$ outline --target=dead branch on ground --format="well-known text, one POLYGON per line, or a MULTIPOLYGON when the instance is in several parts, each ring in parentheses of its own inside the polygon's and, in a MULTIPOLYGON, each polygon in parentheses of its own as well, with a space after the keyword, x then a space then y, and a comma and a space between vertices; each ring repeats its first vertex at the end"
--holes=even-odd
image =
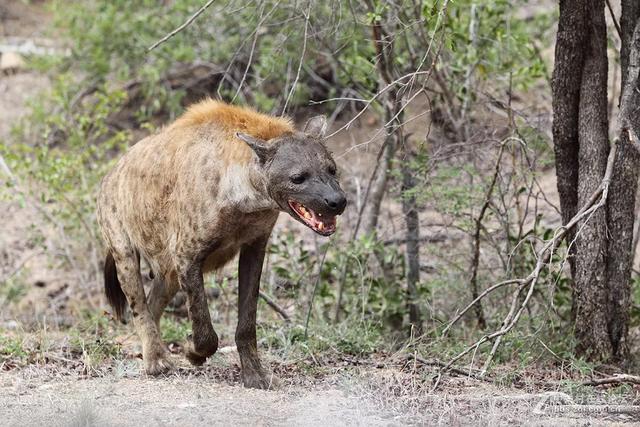
POLYGON ((581 383, 581 385, 586 386, 596 386, 614 384, 631 384, 640 385, 640 376, 631 375, 627 374, 617 374, 612 376, 603 378, 594 379, 581 383))
MULTIPOLYGON (((462 376, 473 378, 482 381, 489 382, 493 382, 493 380, 485 376, 481 376, 479 371, 475 369, 471 369, 465 370, 460 368, 452 367, 448 371, 458 374, 462 376)), ((407 360, 414 360, 419 363, 426 366, 430 366, 442 368, 447 364, 439 360, 435 359, 430 360, 422 358, 413 354, 407 355, 407 360)))

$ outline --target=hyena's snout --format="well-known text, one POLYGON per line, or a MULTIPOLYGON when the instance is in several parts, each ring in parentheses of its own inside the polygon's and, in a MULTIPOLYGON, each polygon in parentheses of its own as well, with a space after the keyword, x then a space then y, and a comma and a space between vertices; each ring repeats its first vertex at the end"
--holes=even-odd
POLYGON ((324 194, 324 197, 323 197, 326 208, 332 215, 340 215, 344 212, 347 202, 346 195, 342 189, 334 190, 332 189, 324 194))

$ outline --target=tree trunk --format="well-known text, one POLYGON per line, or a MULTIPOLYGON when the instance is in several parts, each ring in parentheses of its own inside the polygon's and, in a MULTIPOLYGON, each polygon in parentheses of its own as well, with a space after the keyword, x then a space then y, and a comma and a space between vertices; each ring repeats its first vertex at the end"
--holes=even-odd
MULTIPOLYGON (((373 181, 371 185, 370 196, 369 195, 370 205, 367 214, 364 219, 363 232, 365 235, 372 234, 376 231, 381 208, 381 204, 387 189, 388 176, 391 164, 397 150, 397 136, 394 134, 395 130, 390 130, 386 136, 384 143, 384 149, 381 156, 378 160, 379 164, 373 181)), ((393 110, 385 114, 385 119, 393 117, 393 110)))
MULTIPOLYGON (((595 0, 589 1, 577 0, 585 5, 585 26, 583 30, 587 35, 584 45, 584 57, 579 105, 578 196, 578 205, 583 206, 600 184, 604 176, 609 149, 607 107, 607 67, 605 5, 604 0, 595 0)), ((606 210, 600 209, 577 225, 577 233, 575 245, 576 251, 574 271, 574 298, 575 332, 578 343, 577 352, 593 360, 607 360, 611 353, 611 345, 608 335, 607 302, 608 296, 608 282, 606 274, 607 257, 606 218, 606 210)))
MULTIPOLYGON (((555 53, 555 66, 553 71, 552 88, 553 123, 552 128, 555 156, 557 182, 563 222, 565 224, 574 216, 578 208, 578 198, 577 194, 578 180, 578 126, 580 91, 584 58, 584 46, 586 35, 585 28, 585 8, 580 1, 566 1, 560 1, 560 14, 555 53)), ((571 249, 569 261, 573 278, 575 274, 573 255, 575 251, 571 249)), ((567 237, 567 241, 573 241, 574 232, 570 232, 567 237)))
POLYGON ((640 129, 640 120, 636 111, 640 100, 638 94, 638 76, 640 64, 640 31, 638 25, 640 14, 640 4, 634 0, 623 0, 621 25, 622 37, 621 59, 622 73, 621 105, 619 122, 622 130, 615 162, 607 210, 609 231, 607 274, 610 285, 609 298, 608 323, 614 362, 624 362, 629 354, 627 340, 630 305, 630 283, 633 258, 633 238, 635 214, 635 201, 638 185, 638 173, 640 166, 640 158, 637 149, 629 139, 626 129, 640 129))
MULTIPOLYGON (((386 134, 382 156, 378 159, 379 165, 374 179, 372 183, 369 198, 371 206, 365 219, 363 229, 365 234, 373 234, 377 228, 381 205, 383 199, 386 192, 389 170, 398 146, 397 127, 402 125, 402 119, 399 114, 401 106, 401 97, 396 88, 391 88, 381 97, 385 113, 384 117, 386 134)), ((376 53, 376 63, 379 76, 379 88, 384 88, 392 82, 393 71, 392 66, 394 50, 393 38, 389 38, 380 23, 373 23, 372 28, 373 41, 376 53)), ((372 4, 368 4, 371 12, 375 10, 372 4)))
MULTIPOLYGON (((629 317, 630 285, 635 197, 638 179, 639 157, 624 128, 639 129, 635 112, 640 98, 635 90, 638 86, 638 70, 640 59, 640 39, 633 36, 640 9, 634 0, 623 0, 622 33, 622 98, 620 120, 623 129, 617 154, 606 209, 599 210, 579 224, 569 237, 571 270, 573 279, 573 310, 577 343, 577 354, 593 361, 622 362, 628 354, 626 340, 629 317)), ((607 103, 607 39, 605 19, 605 4, 603 0, 561 0, 552 91, 554 116, 553 131, 556 160, 556 168, 563 220, 565 224, 589 198, 602 182, 609 151, 607 103)))
POLYGON ((403 158, 401 159, 402 181, 402 206, 406 227, 406 257, 407 305, 409 312, 409 321, 414 329, 416 335, 422 335, 422 321, 420 309, 417 303, 418 299, 417 285, 419 281, 420 269, 420 259, 419 255, 420 247, 419 239, 420 235, 419 216, 416 198, 412 191, 415 187, 415 182, 410 163, 412 157, 407 146, 408 140, 402 137, 401 144, 403 158))

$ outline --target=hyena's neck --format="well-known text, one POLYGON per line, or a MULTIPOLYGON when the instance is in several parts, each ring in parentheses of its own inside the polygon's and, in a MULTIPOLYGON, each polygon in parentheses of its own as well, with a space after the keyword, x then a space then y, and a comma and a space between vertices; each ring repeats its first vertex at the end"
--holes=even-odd
POLYGON ((252 165, 229 165, 220 183, 220 195, 225 204, 244 213, 250 213, 268 210, 278 210, 278 206, 269 195, 267 190, 266 177, 256 168, 252 165))

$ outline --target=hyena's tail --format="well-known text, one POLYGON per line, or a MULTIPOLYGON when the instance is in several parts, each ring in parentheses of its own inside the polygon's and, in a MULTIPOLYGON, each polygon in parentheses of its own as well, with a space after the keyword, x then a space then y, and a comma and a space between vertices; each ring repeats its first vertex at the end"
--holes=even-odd
POLYGON ((126 309, 127 302, 126 297, 122 290, 121 285, 118 279, 115 261, 112 254, 108 253, 106 257, 104 268, 104 285, 106 298, 113 309, 118 320, 122 320, 126 309))

